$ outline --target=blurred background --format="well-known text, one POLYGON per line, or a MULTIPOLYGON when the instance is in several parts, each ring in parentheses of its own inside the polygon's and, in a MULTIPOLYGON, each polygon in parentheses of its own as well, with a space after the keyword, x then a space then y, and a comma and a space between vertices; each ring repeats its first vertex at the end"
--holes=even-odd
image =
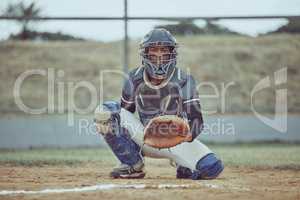
MULTIPOLYGON (((169 1, 154 0, 150 1, 116 0, 105 1, 91 0, 82 1, 76 0, 28 0, 24 1, 2 0, 0 4, 0 119, 0 148, 9 149, 45 147, 90 147, 103 145, 101 137, 94 133, 92 124, 93 108, 84 114, 75 112, 70 115, 74 110, 67 105, 71 98, 76 106, 83 109, 89 107, 93 95, 84 87, 78 87, 73 95, 69 96, 68 83, 76 84, 83 81, 88 82, 95 88, 97 99, 110 100, 119 100, 124 77, 117 73, 113 73, 101 79, 100 74, 105 70, 126 71, 138 67, 141 63, 138 51, 139 40, 154 27, 164 27, 176 36, 179 46, 179 55, 178 66, 192 73, 199 83, 208 83, 213 85, 202 86, 199 91, 203 109, 210 112, 204 112, 204 118, 208 128, 199 138, 209 143, 265 142, 298 143, 300 139, 299 129, 300 125, 300 74, 300 0, 281 1, 277 0, 264 0, 240 1, 236 0, 218 1, 175 0, 169 1), (46 111, 41 114, 27 114, 17 105, 14 90, 18 78, 27 71, 35 69, 41 70, 48 74, 46 76, 34 75, 26 78, 22 85, 19 96, 25 105, 34 109, 46 107, 46 111), (262 116, 266 116, 271 120, 277 115, 276 104, 287 109, 286 130, 281 131, 265 123, 253 113, 253 108, 262 116), (274 83, 274 73, 281 69, 287 69, 287 81, 279 88, 287 90, 287 102, 276 101, 277 87, 274 83), (257 93, 251 103, 251 93, 260 80, 270 76, 272 84, 257 93), (53 93, 49 94, 49 69, 54 71, 53 93), (49 98, 54 105, 53 109, 49 110, 49 98), (224 86, 230 85, 223 96, 224 86), (64 92, 59 94, 59 83, 64 92), (221 95, 215 97, 216 89, 221 95), (74 123, 69 124, 70 116, 74 123)), ((279 113, 281 117, 286 113, 279 113)))

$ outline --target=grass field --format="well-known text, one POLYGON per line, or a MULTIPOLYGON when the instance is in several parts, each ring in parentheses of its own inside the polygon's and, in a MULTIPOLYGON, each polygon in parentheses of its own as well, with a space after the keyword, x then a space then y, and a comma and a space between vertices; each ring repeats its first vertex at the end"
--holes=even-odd
POLYGON ((108 149, 92 148, 70 149, 43 149, 21 150, 0 150, 0 199, 76 199, 158 199, 174 200, 181 199, 219 199, 225 200, 234 199, 299 199, 300 171, 300 145, 284 144, 242 144, 238 145, 208 145, 224 160, 225 170, 216 180, 194 180, 175 179, 175 168, 171 167, 167 160, 154 159, 146 158, 146 178, 137 180, 120 179, 109 179, 108 173, 117 162, 108 149), (6 194, 10 192, 15 194, 6 194))
MULTIPOLYGON (((214 144, 208 146, 221 157, 226 166, 230 166, 237 167, 235 166, 248 167, 275 168, 300 169, 300 146, 296 144, 222 144, 214 144)), ((117 163, 111 152, 107 149, 101 148, 81 148, 77 149, 43 149, 21 150, 0 150, 0 164, 9 164, 13 166, 32 166, 55 165, 77 165, 90 163, 90 162, 98 164, 112 165, 117 163)))
MULTIPOLYGON (((257 82, 267 76, 273 76, 275 71, 288 66, 288 81, 286 86, 288 90, 288 106, 289 112, 300 113, 300 97, 298 93, 300 85, 299 67, 300 59, 300 35, 279 34, 254 38, 241 36, 204 36, 178 37, 179 46, 179 55, 178 66, 191 72, 199 82, 212 82, 221 93, 222 84, 234 83, 228 90, 225 105, 225 111, 229 113, 250 112, 250 93, 257 82)), ((89 41, 85 42, 25 42, 3 41, 0 45, 0 112, 18 112, 19 109, 14 102, 13 91, 15 81, 24 71, 32 69, 40 69, 45 70, 49 68, 64 71, 64 77, 56 77, 56 84, 59 81, 64 83, 71 82, 88 81, 99 91, 100 85, 99 74, 100 70, 122 70, 122 42, 114 42, 106 43, 89 41)), ((31 76, 22 84, 21 96, 26 105, 37 108, 47 105, 48 98, 47 91, 47 78, 42 76, 31 76)), ((117 74, 111 74, 104 77, 104 99, 119 99, 123 77, 117 74)), ((275 95, 274 91, 266 89, 256 95, 255 106, 260 112, 273 112, 275 95)), ((141 62, 138 53, 138 41, 130 41, 130 69, 138 67, 141 62)), ((80 88, 74 97, 76 105, 84 108, 90 101, 88 90, 80 88)), ((221 104, 221 98, 202 98, 203 107, 207 110, 220 110, 221 104)), ((57 88, 55 88, 55 109, 61 108, 67 110, 66 103, 68 99, 66 89, 64 102, 57 102, 57 88)), ((199 89, 200 94, 214 94, 214 90, 210 87, 203 87, 199 89)))

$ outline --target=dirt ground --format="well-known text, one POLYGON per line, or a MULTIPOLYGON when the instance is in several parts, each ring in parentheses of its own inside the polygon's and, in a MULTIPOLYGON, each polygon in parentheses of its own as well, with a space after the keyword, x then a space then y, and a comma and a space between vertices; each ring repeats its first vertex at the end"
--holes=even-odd
POLYGON ((259 169, 247 167, 226 167, 221 176, 215 180, 203 180, 199 181, 187 180, 179 180, 175 178, 175 169, 162 161, 147 161, 146 166, 147 175, 144 179, 136 180, 122 180, 110 179, 108 174, 112 167, 110 164, 105 165, 97 163, 92 163, 73 166, 50 166, 34 167, 14 166, 4 165, 0 166, 0 191, 7 190, 32 190, 34 191, 47 189, 83 187, 99 184, 145 184, 150 187, 143 189, 115 189, 81 192, 73 192, 57 194, 28 194, 6 195, 0 195, 0 199, 44 199, 48 200, 53 199, 110 199, 114 200, 129 199, 149 199, 153 200, 170 199, 174 200, 179 199, 220 199, 224 200, 229 199, 300 199, 300 170, 290 169, 259 169), (158 184, 179 184, 190 185, 186 188, 158 188, 158 184))

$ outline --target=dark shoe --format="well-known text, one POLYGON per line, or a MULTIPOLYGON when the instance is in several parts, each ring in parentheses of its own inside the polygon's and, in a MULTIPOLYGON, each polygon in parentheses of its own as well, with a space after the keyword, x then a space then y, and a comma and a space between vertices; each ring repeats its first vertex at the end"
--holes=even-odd
POLYGON ((178 166, 177 169, 177 171, 176 178, 181 179, 191 179, 192 175, 192 171, 188 168, 182 166, 178 166))
POLYGON ((140 162, 133 166, 130 166, 126 164, 122 164, 119 166, 113 169, 114 170, 110 173, 110 177, 112 178, 116 178, 133 179, 140 179, 145 177, 145 172, 143 171, 144 165, 144 164, 140 162))

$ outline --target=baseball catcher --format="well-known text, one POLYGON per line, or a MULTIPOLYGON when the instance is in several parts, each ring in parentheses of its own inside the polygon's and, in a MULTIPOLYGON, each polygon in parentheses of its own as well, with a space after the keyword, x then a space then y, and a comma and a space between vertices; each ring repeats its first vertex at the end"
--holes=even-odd
POLYGON ((144 167, 144 156, 169 159, 176 164, 177 170, 177 178, 198 179, 214 179, 223 171, 223 164, 211 150, 196 138, 203 129, 203 122, 199 99, 194 78, 176 66, 177 52, 177 44, 175 39, 166 29, 154 29, 147 34, 140 43, 140 53, 142 60, 142 65, 133 70, 129 73, 128 78, 125 82, 122 90, 122 94, 120 102, 108 101, 98 106, 95 111, 95 122, 97 127, 97 131, 102 135, 114 154, 120 162, 120 166, 114 168, 110 174, 111 178, 142 178, 145 176, 144 167), (135 110, 139 114, 139 120, 134 116, 135 110))

